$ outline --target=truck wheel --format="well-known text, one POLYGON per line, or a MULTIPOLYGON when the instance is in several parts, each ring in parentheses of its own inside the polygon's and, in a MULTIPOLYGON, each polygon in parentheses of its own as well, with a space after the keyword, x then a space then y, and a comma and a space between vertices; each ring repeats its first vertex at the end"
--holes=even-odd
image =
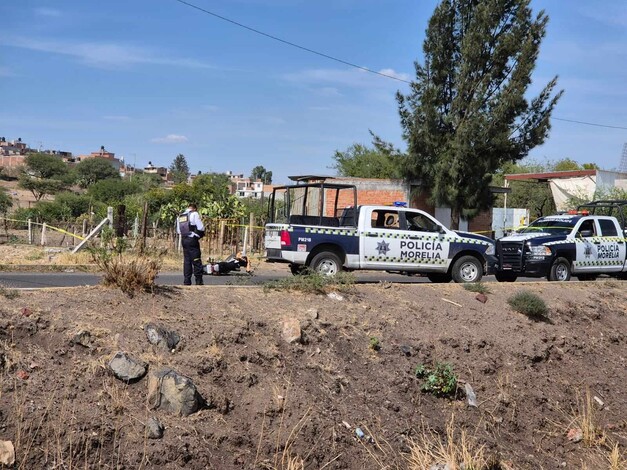
POLYGON ((481 262, 473 256, 467 255, 459 258, 454 264, 451 273, 453 280, 457 283, 470 283, 479 282, 483 275, 483 267, 481 262))
POLYGON ((340 257, 336 254, 332 252, 321 252, 315 255, 310 264, 312 270, 320 274, 329 276, 333 276, 342 270, 342 263, 340 257))
POLYGON ((510 272, 495 272, 495 277, 498 282, 515 282, 517 278, 517 274, 510 272))
POLYGON ((449 283, 452 279, 451 275, 447 273, 433 273, 431 274, 427 274, 428 279, 432 282, 435 283, 449 283))
POLYGON ((566 281, 570 280, 571 274, 571 265, 570 261, 562 257, 558 257, 554 262, 551 267, 550 271, 547 277, 549 281, 566 281))
POLYGON ((577 277, 579 281, 594 281, 597 279, 598 275, 594 274, 578 274, 577 277))

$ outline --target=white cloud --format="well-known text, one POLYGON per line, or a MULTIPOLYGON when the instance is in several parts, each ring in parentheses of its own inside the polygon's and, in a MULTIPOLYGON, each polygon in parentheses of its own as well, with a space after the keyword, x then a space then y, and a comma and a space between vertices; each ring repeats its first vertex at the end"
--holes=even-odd
POLYGON ((174 134, 169 134, 166 136, 152 139, 151 142, 161 144, 168 144, 183 143, 188 142, 188 138, 186 136, 174 134))
POLYGON ((315 89, 315 91, 318 95, 326 97, 333 97, 342 96, 342 95, 338 89, 334 87, 323 87, 315 89))
POLYGON ((42 8, 36 8, 34 9, 34 13, 39 16, 56 17, 60 17, 62 13, 58 10, 50 8, 40 7, 42 8))
POLYGON ((103 119, 113 121, 129 121, 130 119, 130 117, 123 115, 107 115, 102 117, 103 119))
MULTIPOLYGON (((330 84, 350 87, 371 88, 384 87, 389 85, 398 86, 397 81, 392 79, 376 75, 360 69, 309 69, 287 74, 284 74, 282 78, 287 81, 304 85, 319 85, 330 84)), ((409 75, 397 72, 389 68, 379 70, 379 73, 404 80, 409 80, 409 75)))
POLYGON ((24 49, 70 56, 89 66, 101 68, 114 68, 142 64, 176 66, 191 68, 215 68, 208 64, 191 58, 183 58, 167 57, 158 51, 149 48, 118 43, 104 43, 88 42, 78 43, 49 40, 42 40, 25 37, 5 37, 0 40, 0 44, 24 49))
POLYGON ((394 69, 388 68, 383 69, 379 70, 379 73, 391 77, 393 77, 400 80, 409 81, 411 77, 408 74, 396 72, 394 69))

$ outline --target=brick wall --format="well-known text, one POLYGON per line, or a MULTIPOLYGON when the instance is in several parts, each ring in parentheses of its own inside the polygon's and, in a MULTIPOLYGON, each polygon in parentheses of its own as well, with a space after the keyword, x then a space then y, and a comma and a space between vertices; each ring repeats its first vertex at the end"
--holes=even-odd
POLYGON ((20 155, 17 155, 13 156, 0 156, 0 167, 15 167, 24 165, 24 159, 25 157, 20 155))
MULTIPOLYGON (((409 207, 416 208, 435 216, 435 207, 427 201, 430 195, 425 191, 421 191, 416 197, 411 198, 411 188, 404 180, 382 179, 352 178, 334 178, 332 182, 342 184, 354 184, 357 188, 357 205, 392 205, 397 201, 407 201, 409 207)), ((490 236, 492 221, 492 211, 488 210, 479 214, 469 222, 469 232, 482 232, 482 234, 490 236)), ((354 204, 352 191, 341 191, 337 206, 339 211, 344 208, 354 204)), ((335 191, 329 190, 325 195, 326 206, 325 211, 325 216, 332 216, 340 214, 333 214, 335 191)))
POLYGON ((480 213, 469 221, 468 232, 478 232, 483 235, 491 237, 492 235, 492 210, 490 209, 480 213))

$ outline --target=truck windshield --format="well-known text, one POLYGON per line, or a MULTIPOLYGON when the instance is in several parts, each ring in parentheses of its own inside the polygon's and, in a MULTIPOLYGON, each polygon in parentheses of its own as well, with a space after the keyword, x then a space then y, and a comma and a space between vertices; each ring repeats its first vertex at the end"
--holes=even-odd
POLYGON ((541 232, 553 234, 569 234, 573 229, 575 225, 575 222, 571 220, 540 219, 539 219, 523 229, 520 233, 536 233, 541 232))

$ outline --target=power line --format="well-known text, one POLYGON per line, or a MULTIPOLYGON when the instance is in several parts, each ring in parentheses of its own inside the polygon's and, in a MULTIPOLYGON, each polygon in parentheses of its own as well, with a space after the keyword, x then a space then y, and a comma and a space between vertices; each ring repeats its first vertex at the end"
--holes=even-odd
POLYGON ((183 0, 174 0, 180 3, 197 10, 255 33, 293 47, 323 57, 361 70, 367 72, 398 81, 409 84, 413 82, 392 75, 376 71, 327 54, 311 49, 283 39, 248 26, 210 11, 198 6, 183 0))
POLYGON ((553 117, 551 118, 555 120, 586 125, 598 127, 608 128, 615 129, 627 130, 627 127, 609 125, 594 123, 575 120, 553 117))
MULTIPOLYGON (((224 21, 245 29, 252 32, 287 45, 340 63, 367 72, 408 84, 412 84, 412 81, 406 80, 398 77, 373 70, 368 68, 300 45, 254 28, 243 24, 191 3, 184 0, 174 0, 182 4, 224 21)), ((591 126, 615 129, 627 130, 627 127, 607 125, 567 119, 552 117, 555 120, 591 126)))

